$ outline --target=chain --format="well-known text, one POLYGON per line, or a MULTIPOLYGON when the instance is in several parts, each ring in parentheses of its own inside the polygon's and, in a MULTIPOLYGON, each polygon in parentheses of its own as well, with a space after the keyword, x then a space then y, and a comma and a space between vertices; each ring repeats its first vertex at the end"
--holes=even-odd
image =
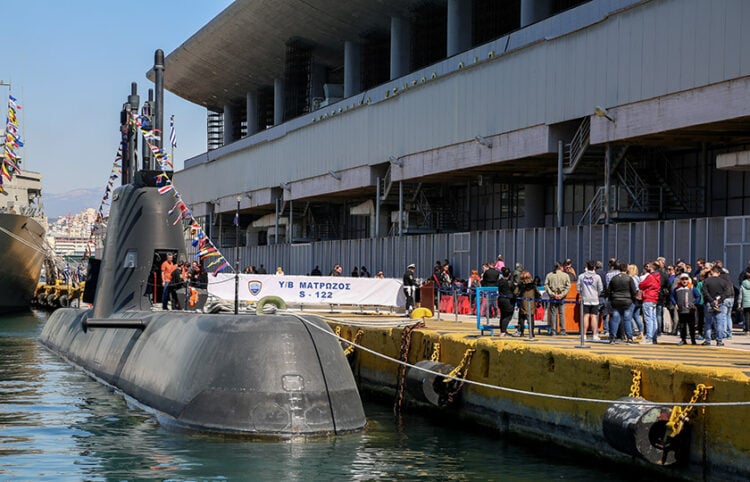
POLYGON ((440 344, 439 342, 435 342, 433 346, 433 351, 431 356, 430 361, 435 362, 439 362, 440 358, 440 344))
POLYGON ((632 382, 630 390, 630 397, 635 398, 642 398, 640 392, 641 386, 642 374, 639 369, 632 369, 631 372, 633 376, 632 382))
POLYGON ((352 341, 352 344, 349 344, 344 350, 344 355, 348 357, 354 351, 356 343, 357 344, 359 344, 359 342, 364 333, 363 329, 359 329, 355 335, 352 341))
POLYGON ((405 382, 409 350, 411 341, 411 336, 414 329, 423 328, 426 326, 422 319, 414 324, 403 328, 399 358, 404 364, 400 365, 398 381, 397 396, 394 406, 394 415, 400 415, 401 409, 403 403, 405 382))
POLYGON ((667 436, 672 437, 677 436, 683 428, 685 422, 689 421, 689 417, 695 407, 694 405, 698 400, 705 401, 710 390, 714 390, 712 386, 707 386, 703 384, 698 384, 695 389, 689 403, 690 405, 684 407, 674 406, 666 427, 672 431, 667 436))
POLYGON ((452 370, 443 381, 445 383, 456 382, 453 390, 449 390, 447 396, 447 404, 452 405, 456 396, 462 389, 473 355, 477 350, 470 348, 466 350, 463 358, 457 367, 452 370), (457 382, 447 377, 454 377, 462 379, 457 382))

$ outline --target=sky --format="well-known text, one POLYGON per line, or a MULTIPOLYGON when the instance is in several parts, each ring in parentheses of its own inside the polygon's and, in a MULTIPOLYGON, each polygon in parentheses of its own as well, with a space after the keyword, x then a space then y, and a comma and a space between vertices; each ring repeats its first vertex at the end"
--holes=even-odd
MULTIPOLYGON (((141 106, 153 84, 145 76, 153 64, 155 49, 161 49, 168 55, 230 4, 231 0, 131 0, 124 2, 108 0, 24 0, 19 2, 0 2, 0 11, 4 33, 3 61, 0 65, 0 80, 11 84, 10 91, 22 108, 18 113, 20 132, 25 145, 20 151, 23 169, 42 173, 42 192, 61 193, 77 189, 105 188, 120 143, 119 115, 130 91, 131 82, 137 82, 141 106)), ((165 91, 164 108, 164 128, 168 130, 170 115, 174 115, 177 144, 174 169, 181 169, 185 160, 206 151, 206 109, 165 91)), ((9 88, 0 85, 0 103, 4 112, 9 88)))

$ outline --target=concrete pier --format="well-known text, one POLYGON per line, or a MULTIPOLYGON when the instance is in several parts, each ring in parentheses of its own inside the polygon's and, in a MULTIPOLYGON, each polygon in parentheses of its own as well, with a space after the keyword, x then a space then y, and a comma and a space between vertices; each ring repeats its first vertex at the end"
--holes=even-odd
MULTIPOLYGON (((603 416, 612 403, 585 401, 580 399, 616 400, 631 393, 634 369, 641 371, 640 394, 646 401, 684 403, 689 401, 697 384, 712 385, 707 402, 750 402, 750 337, 736 334, 724 347, 677 345, 678 337, 664 336, 657 345, 640 345, 588 343, 586 349, 577 348, 579 337, 574 335, 552 337, 538 334, 534 339, 480 335, 474 318, 462 316, 457 323, 451 314, 447 320, 425 319, 426 327, 414 329, 407 358, 411 364, 430 359, 436 343, 440 344, 440 362, 457 366, 470 348, 475 350, 465 378, 487 386, 464 384, 460 404, 444 410, 451 415, 503 433, 513 434, 595 455, 603 459, 616 461, 685 480, 747 480, 750 475, 750 435, 743 422, 750 417, 750 406, 697 407, 692 412, 689 423, 687 462, 680 465, 660 466, 615 450, 607 442, 602 433, 603 416), (488 386, 503 387, 528 393, 510 392, 488 386), (544 394, 562 398, 547 398, 533 394, 544 394)), ((353 340, 359 330, 358 344, 392 358, 399 358, 403 329, 418 320, 347 313, 326 314, 329 324, 348 340, 353 340)), ((355 376, 361 389, 395 397, 400 372, 398 364, 360 349, 355 351, 351 360, 355 376)), ((419 404, 407 396, 404 404, 407 417, 409 407, 419 404)))

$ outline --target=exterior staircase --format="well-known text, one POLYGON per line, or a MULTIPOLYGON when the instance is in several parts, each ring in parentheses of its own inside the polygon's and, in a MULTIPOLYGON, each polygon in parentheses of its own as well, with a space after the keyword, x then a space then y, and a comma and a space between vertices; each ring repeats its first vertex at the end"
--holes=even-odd
MULTIPOLYGON (((579 221, 578 225, 603 223, 606 219, 606 203, 609 202, 610 220, 619 222, 634 220, 657 219, 669 216, 690 214, 698 215, 704 212, 704 196, 701 190, 692 189, 673 167, 670 160, 662 153, 635 161, 628 158, 629 145, 612 147, 610 190, 607 194, 605 186, 599 186, 579 221)), ((590 118, 586 117, 582 121, 572 140, 566 147, 563 172, 567 181, 602 179, 606 152, 606 146, 595 146, 590 144, 590 118)))

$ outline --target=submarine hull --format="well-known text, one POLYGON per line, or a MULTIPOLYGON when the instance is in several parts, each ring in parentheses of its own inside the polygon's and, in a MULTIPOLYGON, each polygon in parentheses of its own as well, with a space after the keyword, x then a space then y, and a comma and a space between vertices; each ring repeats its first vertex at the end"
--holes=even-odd
POLYGON ((359 394, 346 358, 328 326, 317 317, 288 314, 264 315, 233 315, 190 313, 128 311, 99 319, 93 318, 93 310, 58 309, 49 318, 39 339, 47 347, 156 413, 161 423, 182 428, 207 432, 286 437, 345 433, 363 428, 366 421, 359 394))

